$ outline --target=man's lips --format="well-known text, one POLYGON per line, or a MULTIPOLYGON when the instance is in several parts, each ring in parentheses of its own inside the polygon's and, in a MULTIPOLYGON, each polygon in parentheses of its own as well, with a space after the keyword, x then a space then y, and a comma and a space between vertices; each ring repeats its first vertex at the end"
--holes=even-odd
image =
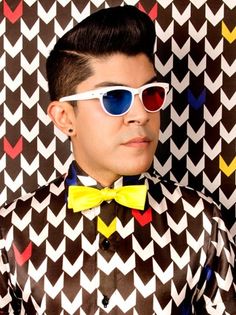
POLYGON ((133 138, 123 143, 123 145, 130 146, 141 146, 149 144, 152 141, 149 138, 145 137, 137 137, 133 138))

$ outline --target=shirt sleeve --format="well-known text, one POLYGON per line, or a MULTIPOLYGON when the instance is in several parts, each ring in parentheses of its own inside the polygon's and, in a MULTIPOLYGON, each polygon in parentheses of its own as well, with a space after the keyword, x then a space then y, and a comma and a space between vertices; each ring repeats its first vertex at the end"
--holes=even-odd
POLYGON ((220 212, 218 208, 214 206, 211 229, 211 237, 209 241, 208 248, 206 255, 206 260, 198 286, 198 291, 196 304, 197 314, 204 315, 236 315, 236 308, 235 271, 234 267, 235 261, 235 245, 233 239, 220 216, 220 212))

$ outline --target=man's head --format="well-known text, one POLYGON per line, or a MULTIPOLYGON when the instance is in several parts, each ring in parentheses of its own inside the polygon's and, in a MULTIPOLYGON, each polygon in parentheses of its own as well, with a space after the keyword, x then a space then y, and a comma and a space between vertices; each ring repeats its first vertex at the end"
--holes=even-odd
POLYGON ((80 167, 104 186, 109 186, 118 178, 123 175, 135 175, 146 171, 151 165, 158 141, 160 121, 159 109, 164 101, 167 87, 156 82, 156 73, 153 60, 153 48, 155 40, 154 26, 149 17, 134 7, 126 6, 106 9, 92 15, 69 32, 57 43, 49 58, 47 65, 50 91, 52 100, 48 107, 48 113, 57 127, 71 138, 74 156, 80 167))
POLYGON ((147 15, 143 13, 134 6, 125 6, 123 7, 115 7, 101 10, 89 16, 59 39, 54 48, 51 52, 46 65, 50 96, 52 101, 57 100, 63 96, 75 93, 76 86, 89 77, 92 73, 90 62, 91 58, 111 55, 115 53, 122 53, 129 56, 133 56, 143 52, 153 63, 153 51, 155 39, 155 30, 152 22, 147 15))

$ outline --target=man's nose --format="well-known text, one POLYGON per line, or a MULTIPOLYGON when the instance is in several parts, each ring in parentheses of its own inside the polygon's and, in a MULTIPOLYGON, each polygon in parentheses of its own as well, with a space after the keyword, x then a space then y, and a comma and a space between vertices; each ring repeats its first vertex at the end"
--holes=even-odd
POLYGON ((124 120, 126 124, 134 123, 139 125, 143 125, 147 123, 149 119, 149 113, 146 111, 142 101, 139 96, 140 95, 135 95, 134 98, 133 103, 130 109, 126 115, 124 116, 124 120))

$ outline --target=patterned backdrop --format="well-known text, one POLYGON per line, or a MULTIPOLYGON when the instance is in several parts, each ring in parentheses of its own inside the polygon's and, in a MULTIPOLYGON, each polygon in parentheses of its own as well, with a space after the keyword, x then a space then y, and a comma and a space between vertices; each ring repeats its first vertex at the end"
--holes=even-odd
POLYGON ((236 157, 235 145, 236 131, 235 119, 236 97, 235 88, 236 78, 235 74, 236 68, 235 54, 236 48, 236 4, 235 0, 128 0, 124 1, 116 0, 53 0, 0 0, 0 111, 0 120, 0 205, 42 185, 66 170, 71 160, 70 145, 66 137, 53 126, 46 114, 46 108, 49 100, 47 93, 48 89, 45 74, 45 61, 56 40, 74 25, 92 12, 104 7, 127 4, 131 4, 148 13, 155 24, 157 35, 157 50, 155 60, 160 80, 168 82, 171 87, 165 109, 162 113, 162 122, 160 140, 154 166, 162 176, 200 190, 213 197, 220 205, 225 218, 233 234, 236 235, 235 211, 236 195, 235 183, 236 157))

